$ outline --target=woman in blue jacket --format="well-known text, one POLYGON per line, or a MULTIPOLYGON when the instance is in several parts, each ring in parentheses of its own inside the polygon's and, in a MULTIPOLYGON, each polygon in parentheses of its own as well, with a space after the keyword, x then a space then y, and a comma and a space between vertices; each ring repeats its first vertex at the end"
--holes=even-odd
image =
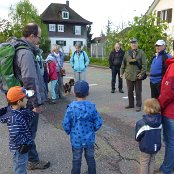
POLYGON ((89 64, 89 60, 88 56, 85 51, 82 51, 81 49, 81 45, 80 43, 76 43, 76 46, 75 44, 76 51, 73 53, 71 58, 70 59, 70 63, 74 71, 74 75, 75 81, 82 80, 86 80, 86 68, 89 64))

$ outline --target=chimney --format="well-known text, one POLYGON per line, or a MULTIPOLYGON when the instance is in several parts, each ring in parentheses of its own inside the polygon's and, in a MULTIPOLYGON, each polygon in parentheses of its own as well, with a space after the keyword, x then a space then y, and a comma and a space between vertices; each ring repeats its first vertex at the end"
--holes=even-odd
POLYGON ((69 1, 67 0, 66 3, 66 4, 69 8, 69 1))

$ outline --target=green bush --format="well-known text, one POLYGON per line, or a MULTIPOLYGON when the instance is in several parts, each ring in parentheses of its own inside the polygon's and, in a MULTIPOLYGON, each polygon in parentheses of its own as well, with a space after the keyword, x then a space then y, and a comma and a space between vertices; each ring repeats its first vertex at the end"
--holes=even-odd
POLYGON ((101 59, 103 58, 90 58, 90 64, 97 65, 104 66, 108 67, 109 65, 109 63, 107 58, 101 59))

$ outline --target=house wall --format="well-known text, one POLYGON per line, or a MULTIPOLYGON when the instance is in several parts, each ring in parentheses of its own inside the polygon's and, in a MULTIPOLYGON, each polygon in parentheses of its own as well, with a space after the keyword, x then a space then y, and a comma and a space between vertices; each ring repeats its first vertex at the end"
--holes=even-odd
POLYGON ((62 40, 66 41, 66 46, 63 46, 64 52, 65 54, 69 55, 70 53, 70 49, 73 53, 75 51, 74 42, 75 41, 82 41, 83 42, 83 46, 82 47, 87 44, 86 38, 80 38, 74 37, 74 38, 60 37, 62 38, 58 37, 50 37, 51 43, 51 45, 56 44, 57 39, 58 40, 62 40))
POLYGON ((172 15, 172 21, 173 22, 169 23, 169 27, 168 32, 170 36, 172 36, 173 41, 174 39, 174 0, 160 0, 159 2, 153 10, 153 12, 161 11, 167 9, 173 8, 172 15))

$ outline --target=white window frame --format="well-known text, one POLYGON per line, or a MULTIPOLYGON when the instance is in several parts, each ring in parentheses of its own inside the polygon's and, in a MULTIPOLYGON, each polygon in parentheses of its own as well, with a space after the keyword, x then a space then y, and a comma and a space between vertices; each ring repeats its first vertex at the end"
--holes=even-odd
POLYGON ((69 12, 65 11, 62 11, 62 18, 65 19, 69 19, 69 12), (66 13, 67 17, 64 16, 66 13))
POLYGON ((75 35, 81 35, 81 26, 75 26, 75 35))
POLYGON ((56 30, 56 24, 49 24, 49 31, 51 31, 55 32, 56 30))
POLYGON ((64 32, 64 25, 62 25, 58 24, 57 27, 57 31, 60 32, 64 32))

